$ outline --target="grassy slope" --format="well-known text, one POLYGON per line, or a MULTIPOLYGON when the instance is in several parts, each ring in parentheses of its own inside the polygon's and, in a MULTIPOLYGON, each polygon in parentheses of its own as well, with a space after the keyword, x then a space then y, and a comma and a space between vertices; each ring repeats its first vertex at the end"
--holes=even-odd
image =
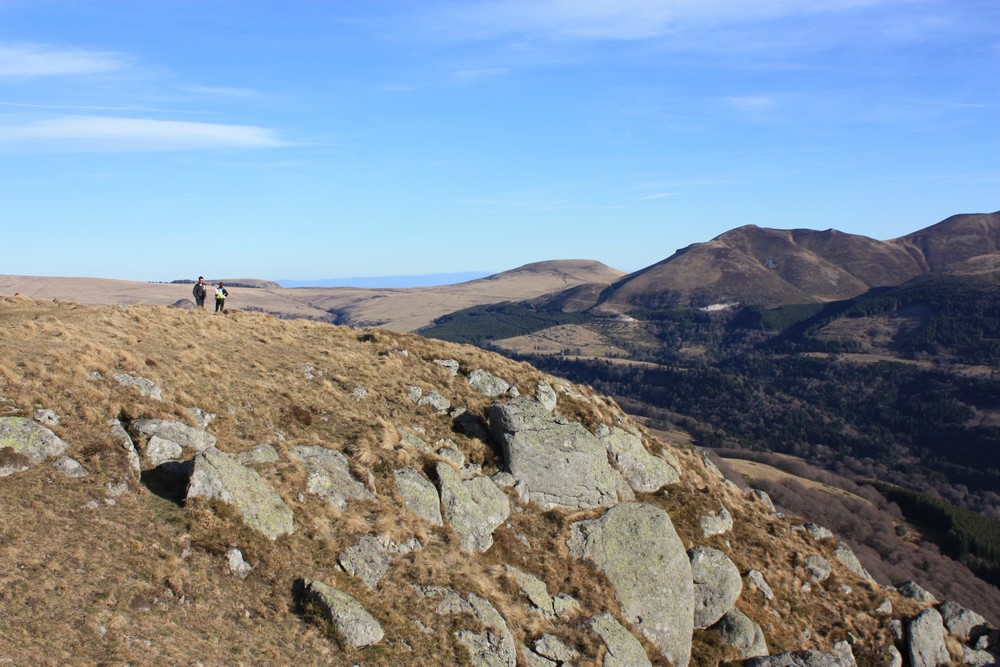
MULTIPOLYGON (((528 504, 496 532, 494 548, 474 558, 460 552, 451 528, 435 528, 406 513, 392 483, 392 471, 404 465, 433 466, 435 460, 399 443, 396 427, 423 427, 428 443, 451 437, 488 475, 497 469, 496 455, 488 445, 451 432, 451 421, 405 399, 408 385, 437 390, 475 414, 484 415, 489 402, 431 360, 457 358, 464 372, 483 367, 515 382, 527 393, 545 376, 533 368, 472 348, 380 331, 366 332, 239 312, 227 316, 146 306, 95 308, 0 298, 0 415, 29 415, 37 407, 51 408, 63 417, 56 431, 91 474, 68 481, 46 464, 0 481, 0 656, 21 664, 385 664, 460 664, 465 654, 452 635, 471 620, 434 614, 434 603, 415 598, 409 583, 446 585, 490 599, 508 621, 519 644, 553 631, 585 653, 581 664, 599 663, 602 648, 586 630, 586 617, 603 610, 621 615, 605 580, 565 552, 569 523, 600 512, 543 512, 528 504), (265 441, 277 447, 282 461, 258 469, 295 512, 297 533, 272 543, 247 529, 224 505, 196 503, 182 508, 135 483, 111 505, 105 485, 130 480, 125 456, 110 439, 106 420, 121 415, 189 420, 188 407, 200 407, 219 415, 209 428, 223 451, 238 452, 265 441), (320 578, 357 597, 385 627, 386 641, 363 651, 344 650, 298 615, 291 588, 298 577, 320 578), (306 474, 286 456, 298 444, 323 445, 345 452, 360 479, 370 477, 377 501, 351 503, 343 513, 303 494, 306 474), (335 568, 336 555, 365 534, 420 538, 426 548, 402 559, 375 592, 335 568), (551 593, 568 592, 582 601, 581 615, 556 624, 538 617, 499 565, 510 563, 544 578, 551 593), (118 371, 149 377, 165 389, 162 403, 144 399, 110 379, 118 371), (224 552, 237 545, 256 570, 243 582, 228 574, 224 552), (361 384, 369 395, 359 401, 352 391, 361 384), (533 548, 523 547, 516 534, 527 536, 533 548), (415 620, 432 630, 418 632, 415 620)), ((850 632, 874 641, 885 637, 885 622, 869 615, 885 595, 835 566, 835 576, 808 594, 801 591, 803 558, 814 552, 829 556, 832 547, 787 532, 787 524, 710 476, 692 451, 671 447, 687 472, 669 493, 641 498, 669 511, 686 547, 704 543, 725 550, 741 569, 762 569, 778 598, 769 607, 745 593, 739 605, 763 627, 772 651, 829 646, 850 632), (698 535, 698 518, 725 503, 737 520, 733 534, 704 540, 698 535), (845 599, 837 585, 849 581, 856 593, 845 599)), ((616 404, 578 386, 560 397, 560 413, 591 428, 623 416, 616 404)), ((714 665, 724 656, 707 633, 695 633, 695 664, 714 665)), ((899 614, 916 611, 912 604, 890 595, 899 614)), ((647 433, 647 445, 662 446, 647 433)))

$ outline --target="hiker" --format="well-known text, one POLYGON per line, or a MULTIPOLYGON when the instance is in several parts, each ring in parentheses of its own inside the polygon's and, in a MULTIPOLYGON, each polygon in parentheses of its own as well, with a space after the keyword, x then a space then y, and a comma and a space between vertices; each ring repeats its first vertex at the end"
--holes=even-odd
POLYGON ((194 286, 192 292, 195 299, 196 306, 203 308, 207 293, 207 286, 205 285, 203 276, 199 276, 198 281, 194 286))
POLYGON ((224 284, 220 281, 215 293, 216 307, 215 311, 216 313, 225 311, 225 300, 228 295, 228 291, 224 288, 224 284))

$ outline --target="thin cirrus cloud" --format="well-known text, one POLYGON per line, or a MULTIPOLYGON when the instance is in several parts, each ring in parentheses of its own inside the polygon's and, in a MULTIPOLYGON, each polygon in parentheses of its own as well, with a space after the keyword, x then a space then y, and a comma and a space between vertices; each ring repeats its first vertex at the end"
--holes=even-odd
POLYGON ((90 116, 65 116, 15 125, 0 125, 0 148, 17 151, 72 152, 141 152, 222 149, 251 149, 274 148, 290 145, 270 129, 256 126, 130 118, 90 116))
POLYGON ((60 76, 78 76, 105 73, 125 68, 130 65, 125 57, 117 53, 90 50, 58 48, 32 44, 0 44, 0 77, 34 78, 60 76))

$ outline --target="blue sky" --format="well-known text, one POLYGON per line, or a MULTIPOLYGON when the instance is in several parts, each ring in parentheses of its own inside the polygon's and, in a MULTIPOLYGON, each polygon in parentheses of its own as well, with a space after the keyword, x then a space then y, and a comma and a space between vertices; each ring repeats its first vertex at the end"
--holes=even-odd
POLYGON ((953 214, 1000 210, 1000 4, 997 0, 545 0, 445 1, 0 0, 0 273, 158 280, 204 275, 290 279, 503 270, 536 260, 591 257, 629 272, 737 226, 834 228, 884 239, 909 233, 953 214))

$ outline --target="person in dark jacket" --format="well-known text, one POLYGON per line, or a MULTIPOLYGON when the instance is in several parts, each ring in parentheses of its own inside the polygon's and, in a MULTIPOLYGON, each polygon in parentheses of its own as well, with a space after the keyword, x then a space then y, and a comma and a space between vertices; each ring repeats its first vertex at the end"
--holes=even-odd
POLYGON ((220 282, 215 292, 216 307, 215 311, 216 313, 225 311, 225 301, 228 294, 222 282, 220 282))
POLYGON ((207 286, 205 285, 203 276, 199 276, 198 282, 194 286, 192 291, 197 307, 204 307, 204 305, 207 293, 207 286))

